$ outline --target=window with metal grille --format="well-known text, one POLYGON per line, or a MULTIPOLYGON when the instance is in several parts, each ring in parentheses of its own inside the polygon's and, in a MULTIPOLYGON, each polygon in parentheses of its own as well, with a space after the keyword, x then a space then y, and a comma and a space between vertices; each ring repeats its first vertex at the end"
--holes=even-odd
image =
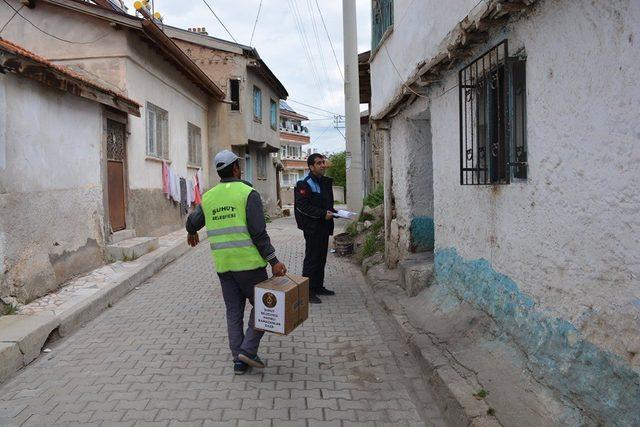
POLYGON ((232 103, 231 108, 232 111, 240 111, 240 105, 239 101, 240 99, 239 95, 240 89, 240 80, 236 79, 230 79, 230 99, 232 103))
POLYGON ((389 27, 393 25, 394 16, 393 9, 393 0, 372 0, 372 50, 376 49, 380 43, 385 33, 389 27))
POLYGON ((267 177, 267 165, 268 157, 265 151, 257 151, 257 175, 258 179, 266 179, 267 177))
POLYGON ((253 91, 253 104, 254 120, 262 122, 262 104, 261 91, 258 87, 254 86, 253 91))
POLYGON ((527 180, 526 123, 526 97, 525 60, 518 57, 509 57, 508 48, 508 41, 504 40, 496 46, 462 69, 459 74, 460 120, 460 181, 462 185, 508 184, 514 180, 527 180))
POLYGON ((165 110, 149 102, 146 103, 147 129, 147 155, 168 160, 169 143, 168 138, 168 112, 165 110))
POLYGON ((192 123, 188 123, 188 161, 189 165, 201 167, 202 165, 202 157, 201 134, 201 129, 197 126, 193 125, 192 123))

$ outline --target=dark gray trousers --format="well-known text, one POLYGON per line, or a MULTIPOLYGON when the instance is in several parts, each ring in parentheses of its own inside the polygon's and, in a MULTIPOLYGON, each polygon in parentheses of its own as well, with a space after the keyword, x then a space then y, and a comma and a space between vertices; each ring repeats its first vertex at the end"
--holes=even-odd
POLYGON ((268 278, 266 268, 240 272, 233 272, 219 273, 223 296, 226 307, 226 315, 228 331, 229 344, 233 357, 234 361, 238 361, 238 356, 241 350, 251 355, 257 355, 259 345, 264 332, 254 330, 254 286, 268 278), (248 299, 252 307, 246 333, 244 331, 244 312, 246 303, 248 299))

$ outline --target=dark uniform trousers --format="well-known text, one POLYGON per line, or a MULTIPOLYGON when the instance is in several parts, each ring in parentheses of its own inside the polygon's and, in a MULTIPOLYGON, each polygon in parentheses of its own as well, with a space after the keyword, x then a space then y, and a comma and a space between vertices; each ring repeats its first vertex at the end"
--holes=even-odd
POLYGON ((319 230, 314 233, 304 232, 305 244, 305 256, 303 266, 303 276, 308 277, 310 282, 309 286, 311 292, 315 292, 324 286, 325 267, 326 263, 329 240, 329 232, 324 230, 319 230))

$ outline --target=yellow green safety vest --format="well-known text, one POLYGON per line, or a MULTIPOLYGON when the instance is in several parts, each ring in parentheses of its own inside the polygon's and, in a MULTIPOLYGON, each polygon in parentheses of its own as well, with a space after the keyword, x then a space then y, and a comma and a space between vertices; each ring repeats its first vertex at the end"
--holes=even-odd
POLYGON ((208 237, 217 272, 222 273, 231 271, 235 272, 252 270, 266 266, 267 264, 253 243, 247 227, 246 208, 249 195, 253 190, 253 188, 241 182, 219 183, 203 195, 201 206, 204 214, 208 237))

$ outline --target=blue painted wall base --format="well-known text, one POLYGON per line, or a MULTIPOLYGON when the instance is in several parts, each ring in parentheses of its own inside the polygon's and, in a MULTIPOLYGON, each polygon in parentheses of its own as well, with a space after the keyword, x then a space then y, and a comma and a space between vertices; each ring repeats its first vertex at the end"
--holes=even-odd
POLYGON ((435 270, 438 283, 458 298, 474 305, 494 318, 498 325, 517 342, 529 357, 529 367, 538 379, 557 390, 596 419, 607 425, 618 425, 623 426, 640 425, 640 376, 621 358, 582 339, 578 330, 569 322, 549 315, 528 296, 521 292, 516 283, 508 277, 495 271, 487 260, 465 260, 452 248, 437 250, 435 256, 435 270))
POLYGON ((429 251, 433 251, 435 242, 434 235, 434 230, 435 230, 433 218, 429 217, 416 217, 412 219, 410 229, 412 246, 419 252, 429 251))

